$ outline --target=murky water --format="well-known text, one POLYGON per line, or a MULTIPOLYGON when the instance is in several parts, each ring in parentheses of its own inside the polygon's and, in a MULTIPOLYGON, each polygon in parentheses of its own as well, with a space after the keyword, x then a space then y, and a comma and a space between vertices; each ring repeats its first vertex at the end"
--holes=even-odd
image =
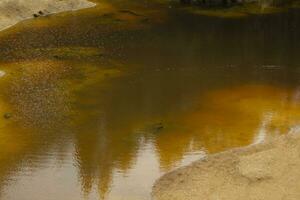
POLYGON ((120 200, 149 199, 153 182, 163 173, 196 160, 208 154, 261 142, 273 136, 294 131, 300 124, 300 40, 300 13, 292 11, 288 13, 237 19, 227 19, 193 16, 172 10, 165 6, 146 6, 145 2, 131 5, 130 9, 137 10, 142 14, 133 14, 121 8, 130 6, 113 0, 113 4, 100 4, 97 8, 28 21, 0 34, 0 90, 0 195, 3 200, 24 200, 97 199, 120 200))

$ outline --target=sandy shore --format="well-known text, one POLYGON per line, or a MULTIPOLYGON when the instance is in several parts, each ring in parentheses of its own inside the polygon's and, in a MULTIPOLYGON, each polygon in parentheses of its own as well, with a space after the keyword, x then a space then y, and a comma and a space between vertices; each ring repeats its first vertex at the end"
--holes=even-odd
POLYGON ((300 200, 300 141, 299 128, 295 128, 291 133, 285 136, 281 136, 266 143, 233 150, 209 156, 202 161, 198 161, 186 167, 173 171, 159 179, 154 186, 152 194, 154 200, 248 200, 300 200))
POLYGON ((95 6, 95 4, 86 0, 0 0, 0 31, 5 29, 23 20, 32 18, 39 17, 51 14, 65 11, 76 10, 95 6))

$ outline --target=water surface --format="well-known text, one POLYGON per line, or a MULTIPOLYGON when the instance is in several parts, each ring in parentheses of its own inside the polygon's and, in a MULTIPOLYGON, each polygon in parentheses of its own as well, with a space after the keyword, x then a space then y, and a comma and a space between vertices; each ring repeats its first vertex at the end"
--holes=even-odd
POLYGON ((70 199, 74 200, 93 199, 123 200, 149 199, 153 182, 165 172, 190 163, 208 154, 261 142, 271 137, 292 132, 299 128, 300 114, 300 89, 299 85, 300 63, 299 53, 300 16, 297 11, 281 14, 231 19, 195 16, 173 10, 164 5, 147 5, 143 2, 130 4, 112 0, 112 4, 101 4, 96 8, 24 22, 0 34, 0 70, 6 73, 0 79, 0 126, 0 196, 6 200, 31 199, 51 200, 70 199), (140 11, 141 16, 124 11, 122 7, 140 11))

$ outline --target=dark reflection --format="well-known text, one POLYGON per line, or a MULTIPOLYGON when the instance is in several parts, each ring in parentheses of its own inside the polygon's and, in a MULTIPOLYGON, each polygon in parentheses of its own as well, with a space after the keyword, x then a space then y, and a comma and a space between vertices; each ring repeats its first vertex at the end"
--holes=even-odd
MULTIPOLYGON (((0 188, 12 197, 19 198, 18 194, 11 193, 9 189, 14 187, 10 181, 20 181, 28 168, 33 171, 57 165, 71 154, 73 158, 67 166, 75 165, 78 174, 71 174, 72 178, 77 177, 84 197, 74 189, 74 199, 88 198, 96 189, 100 199, 117 199, 122 195, 116 187, 128 189, 127 185, 121 182, 129 176, 140 175, 139 179, 131 184, 138 189, 141 182, 152 181, 143 171, 151 168, 155 163, 140 161, 144 148, 150 146, 151 155, 159 160, 158 170, 165 172, 177 166, 187 155, 197 152, 213 153, 258 142, 274 135, 288 133, 299 126, 300 118, 299 93, 299 41, 300 27, 299 13, 292 11, 288 13, 240 19, 226 19, 199 17, 168 11, 169 20, 162 24, 151 23, 145 28, 140 20, 121 13, 113 6, 108 8, 110 14, 115 12, 113 19, 122 19, 125 25, 121 30, 120 20, 114 24, 104 24, 103 20, 110 15, 103 16, 104 7, 83 11, 78 15, 67 15, 63 18, 53 17, 34 22, 27 27, 26 22, 10 34, 4 34, 0 39, 1 44, 0 51, 1 69, 8 74, 1 80, 0 114, 11 113, 11 119, 1 118, 0 149, 0 188), (142 171, 138 171, 138 165, 144 165, 142 171), (59 160, 53 164, 48 163, 54 159, 59 160)), ((129 198, 136 198, 130 187, 129 198)), ((40 194, 37 190, 33 187, 30 192, 40 194)), ((57 199, 70 197, 52 195, 57 199)), ((53 174, 49 174, 47 178, 51 179, 53 174)), ((147 199, 147 194, 142 198, 147 199)), ((153 176, 159 175, 153 172, 153 176)))

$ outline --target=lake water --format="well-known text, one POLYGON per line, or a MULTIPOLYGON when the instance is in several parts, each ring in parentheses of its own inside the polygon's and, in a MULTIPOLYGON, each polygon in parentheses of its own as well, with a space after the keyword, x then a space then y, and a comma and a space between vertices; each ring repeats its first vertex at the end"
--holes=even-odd
POLYGON ((209 154, 262 142, 277 135, 293 132, 300 127, 300 12, 292 10, 288 13, 242 18, 225 18, 196 16, 170 8, 166 5, 153 5, 142 1, 131 3, 114 0, 111 4, 100 1, 97 7, 72 13, 65 13, 24 22, 0 34, 0 199, 7 200, 90 200, 100 199, 115 200, 149 200, 152 186, 155 180, 168 171, 188 164, 209 154))

